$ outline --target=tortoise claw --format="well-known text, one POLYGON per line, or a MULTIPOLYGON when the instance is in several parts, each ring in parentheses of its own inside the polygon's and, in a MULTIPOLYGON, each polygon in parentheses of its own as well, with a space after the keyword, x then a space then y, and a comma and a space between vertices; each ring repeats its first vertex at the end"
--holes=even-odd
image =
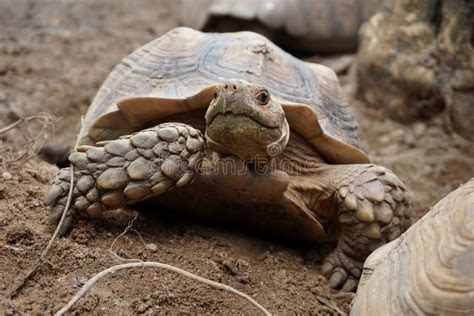
POLYGON ((353 278, 349 277, 344 284, 341 290, 343 292, 353 292, 355 291, 358 284, 358 281, 353 278))
MULTIPOLYGON (((69 173, 69 168, 65 168, 58 173, 54 179, 52 184, 49 189, 45 195, 44 201, 45 205, 51 206, 50 215, 49 213, 48 222, 50 224, 58 224, 62 216, 65 209, 66 204, 70 186, 70 177, 64 176, 69 173)), ((66 234, 72 226, 74 210, 71 206, 59 232, 61 236, 66 234)))
POLYGON ((345 254, 340 245, 325 259, 320 271, 327 278, 331 288, 340 288, 346 292, 354 291, 358 283, 361 271, 360 267, 361 267, 363 263, 356 259, 352 258, 345 254))
POLYGON ((347 274, 345 270, 341 269, 339 269, 332 273, 332 274, 329 280, 329 284, 331 287, 332 288, 336 288, 342 284, 347 278, 347 274))

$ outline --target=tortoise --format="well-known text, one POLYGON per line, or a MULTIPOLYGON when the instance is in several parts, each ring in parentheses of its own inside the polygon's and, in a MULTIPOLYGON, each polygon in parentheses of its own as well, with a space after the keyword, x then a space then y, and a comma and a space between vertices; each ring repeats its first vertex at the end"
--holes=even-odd
POLYGON ((301 55, 310 55, 316 53, 339 53, 354 52, 357 46, 358 38, 358 30, 362 23, 372 16, 381 5, 382 0, 357 0, 353 1, 341 0, 268 0, 258 1, 236 0, 181 0, 174 7, 180 22, 184 26, 205 31, 214 31, 223 32, 248 30, 260 33, 288 51, 301 55))
MULTIPOLYGON (((94 218, 101 217, 104 211, 144 201, 169 211, 184 210, 205 218, 214 219, 266 233, 311 243, 338 241, 336 249, 326 259, 322 267, 323 274, 329 276, 331 286, 350 291, 356 287, 365 258, 377 247, 398 237, 409 225, 410 210, 409 195, 403 183, 389 169, 372 164, 361 146, 351 109, 342 96, 335 73, 327 67, 298 60, 279 48, 263 36, 250 32, 224 33, 203 33, 187 28, 176 28, 133 52, 115 67, 96 95, 84 119, 84 136, 79 147, 68 157, 75 169, 73 212, 94 218)), ((69 169, 59 170, 46 196, 45 203, 52 206, 49 221, 56 224, 63 213, 69 188, 69 169)), ((72 214, 66 218, 67 228, 72 223, 72 214)))
POLYGON ((474 177, 471 180, 441 200, 422 218, 400 237, 373 252, 365 262, 363 274, 351 311, 351 315, 474 315, 474 177))

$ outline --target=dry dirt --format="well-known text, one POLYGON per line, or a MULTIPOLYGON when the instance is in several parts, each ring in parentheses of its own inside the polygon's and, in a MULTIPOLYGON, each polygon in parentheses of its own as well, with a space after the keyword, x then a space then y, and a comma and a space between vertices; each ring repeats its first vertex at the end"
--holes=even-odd
MULTIPOLYGON (((0 2, 0 126, 6 126, 20 117, 44 111, 62 118, 57 124, 55 138, 48 140, 50 144, 64 146, 73 144, 78 121, 113 65, 135 48, 149 41, 175 26, 177 22, 165 5, 152 1, 106 1, 99 4, 92 1, 5 1, 0 2)), ((250 295, 275 314, 307 313, 322 315, 337 315, 336 309, 326 306, 332 302, 347 313, 352 295, 330 290, 325 280, 318 272, 321 258, 328 248, 286 244, 245 233, 179 218, 139 217, 133 225, 148 246, 144 246, 138 234, 131 232, 119 240, 114 249, 123 257, 165 262, 234 287, 250 295)), ((125 217, 103 222, 80 220, 70 235, 57 241, 49 256, 49 260, 13 300, 8 298, 11 290, 22 280, 50 239, 52 228, 46 224, 48 210, 42 203, 42 196, 57 168, 35 158, 25 164, 9 167, 12 179, 0 178, 0 311, 4 314, 50 314, 61 308, 86 280, 99 271, 120 262, 107 252, 115 237, 121 233, 127 224, 125 217)), ((414 219, 419 218, 438 200, 474 175, 474 146, 444 128, 443 117, 410 125, 402 125, 385 118, 382 111, 367 108, 353 99, 353 69, 340 78, 346 94, 354 105, 362 136, 373 160, 394 170, 413 192, 414 219)), ((117 273, 99 282, 88 295, 77 303, 72 311, 76 314, 154 314, 158 313, 239 314, 256 314, 254 307, 237 297, 174 274, 156 270, 136 269, 117 273)), ((15 144, 15 134, 10 134, 2 140, 8 145, 15 144)), ((0 166, 0 174, 6 170, 0 166)))

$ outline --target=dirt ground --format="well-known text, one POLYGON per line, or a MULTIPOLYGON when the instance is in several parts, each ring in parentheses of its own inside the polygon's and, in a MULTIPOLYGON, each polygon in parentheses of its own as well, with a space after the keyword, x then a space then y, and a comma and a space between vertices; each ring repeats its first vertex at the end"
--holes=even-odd
MULTIPOLYGON (((135 48, 155 38, 177 25, 176 17, 169 13, 168 6, 152 1, 103 1, 99 4, 92 1, 0 1, 0 128, 22 117, 43 111, 62 118, 56 125, 56 134, 48 144, 63 146, 72 145, 80 115, 84 113, 100 85, 115 64, 135 48)), ((133 226, 142 236, 133 231, 117 241, 114 249, 122 257, 164 262, 236 288, 250 295, 271 312, 277 314, 309 313, 317 315, 338 315, 331 303, 347 313, 352 295, 332 291, 318 271, 323 254, 328 251, 327 247, 312 247, 282 243, 246 233, 179 218, 156 217, 151 218, 138 217, 133 226)), ((108 249, 127 224, 126 216, 103 222, 80 220, 70 235, 57 241, 49 256, 48 261, 15 298, 9 300, 9 293, 33 266, 50 238, 53 229, 45 223, 49 210, 42 204, 42 196, 57 168, 33 157, 28 163, 9 167, 8 171, 13 177, 0 176, 0 309, 3 314, 50 314, 62 307, 87 279, 99 271, 120 262, 109 253, 108 249)), ((474 145, 445 129, 442 117, 409 125, 402 125, 385 118, 382 111, 368 108, 353 98, 354 81, 353 68, 340 78, 344 90, 354 107, 362 136, 373 161, 392 169, 413 191, 414 219, 418 219, 438 200, 474 175, 474 145)), ((255 308, 237 297, 172 273, 149 269, 137 269, 116 273, 100 282, 72 309, 75 314, 213 314, 256 314, 255 308)), ((6 145, 15 145, 14 134, 2 139, 6 145)), ((0 166, 0 173, 7 171, 0 166)))

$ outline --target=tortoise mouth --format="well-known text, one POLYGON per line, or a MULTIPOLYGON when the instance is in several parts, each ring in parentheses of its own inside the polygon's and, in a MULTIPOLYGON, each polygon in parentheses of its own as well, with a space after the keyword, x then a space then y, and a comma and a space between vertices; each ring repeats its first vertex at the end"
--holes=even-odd
POLYGON ((213 115, 213 116, 209 118, 209 122, 206 125, 211 126, 215 119, 219 117, 224 117, 225 120, 235 120, 244 122, 248 122, 251 121, 265 128, 272 129, 276 129, 279 127, 272 126, 264 122, 253 116, 248 115, 245 113, 223 112, 218 112, 213 115))
POLYGON ((214 150, 224 153, 229 153, 245 159, 250 159, 253 157, 263 157, 267 155, 266 149, 268 145, 280 139, 282 135, 282 129, 278 127, 269 127, 249 116, 244 114, 224 113, 219 113, 210 119, 206 129, 206 137, 208 140, 208 144, 214 144, 214 150))

